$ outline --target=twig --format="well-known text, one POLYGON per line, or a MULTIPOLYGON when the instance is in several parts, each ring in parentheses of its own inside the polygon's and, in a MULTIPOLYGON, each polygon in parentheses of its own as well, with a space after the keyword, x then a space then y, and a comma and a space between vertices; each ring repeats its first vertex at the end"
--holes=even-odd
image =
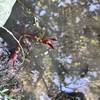
POLYGON ((42 75, 42 80, 45 86, 47 91, 48 91, 48 86, 43 76, 42 75))
POLYGON ((2 27, 3 29, 7 31, 7 33, 9 33, 18 44, 21 49, 23 57, 23 60, 21 64, 18 65, 21 66, 24 62, 25 58, 25 54, 23 48, 20 43, 18 39, 14 36, 12 32, 5 27, 2 27))

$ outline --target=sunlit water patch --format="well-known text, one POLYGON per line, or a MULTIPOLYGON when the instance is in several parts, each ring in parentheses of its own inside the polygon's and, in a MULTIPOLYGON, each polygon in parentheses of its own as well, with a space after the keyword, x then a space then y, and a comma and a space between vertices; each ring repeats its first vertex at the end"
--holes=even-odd
POLYGON ((96 10, 100 10, 100 4, 95 4, 91 3, 89 6, 89 11, 92 12, 96 12, 96 10))
POLYGON ((56 72, 53 77, 53 81, 58 88, 59 88, 59 90, 67 92, 67 93, 74 92, 77 90, 79 90, 81 92, 85 92, 86 87, 88 87, 90 80, 87 76, 87 78, 79 78, 74 76, 74 77, 69 76, 65 76, 65 78, 63 84, 60 80, 58 75, 57 74, 56 72))
POLYGON ((56 58, 56 59, 61 62, 64 63, 66 63, 71 64, 72 62, 72 55, 67 55, 69 56, 63 55, 56 58))

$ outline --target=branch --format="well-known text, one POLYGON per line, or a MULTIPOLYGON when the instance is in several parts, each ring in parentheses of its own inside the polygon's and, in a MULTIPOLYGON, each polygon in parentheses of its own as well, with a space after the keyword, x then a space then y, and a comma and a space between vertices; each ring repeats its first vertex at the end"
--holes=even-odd
POLYGON ((14 36, 12 32, 7 29, 6 27, 2 27, 6 32, 7 30, 7 34, 8 32, 18 44, 21 49, 23 57, 22 59, 23 59, 22 63, 18 66, 21 66, 24 62, 25 58, 25 54, 23 48, 20 43, 18 39, 14 36))

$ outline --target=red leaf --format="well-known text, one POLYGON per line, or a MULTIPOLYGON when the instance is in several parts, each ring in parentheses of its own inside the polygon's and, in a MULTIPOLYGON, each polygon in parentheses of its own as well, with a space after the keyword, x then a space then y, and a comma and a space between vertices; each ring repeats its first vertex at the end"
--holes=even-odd
POLYGON ((13 63, 13 67, 15 70, 15 64, 19 51, 20 53, 20 48, 18 46, 15 51, 11 52, 10 56, 9 54, 9 59, 7 61, 7 65, 9 61, 12 61, 13 63))

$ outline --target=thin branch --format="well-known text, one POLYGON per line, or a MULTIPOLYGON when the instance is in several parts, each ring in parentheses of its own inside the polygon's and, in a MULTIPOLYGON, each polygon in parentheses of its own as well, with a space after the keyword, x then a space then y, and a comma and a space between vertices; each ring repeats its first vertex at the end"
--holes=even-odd
POLYGON ((22 59, 23 59, 22 63, 18 65, 21 66, 24 62, 25 58, 25 54, 23 48, 20 43, 18 39, 14 36, 12 32, 7 29, 6 27, 2 27, 3 29, 7 31, 7 33, 9 33, 18 44, 21 49, 23 57, 22 59))
POLYGON ((47 91, 48 91, 48 86, 43 76, 41 78, 45 86, 47 91))

